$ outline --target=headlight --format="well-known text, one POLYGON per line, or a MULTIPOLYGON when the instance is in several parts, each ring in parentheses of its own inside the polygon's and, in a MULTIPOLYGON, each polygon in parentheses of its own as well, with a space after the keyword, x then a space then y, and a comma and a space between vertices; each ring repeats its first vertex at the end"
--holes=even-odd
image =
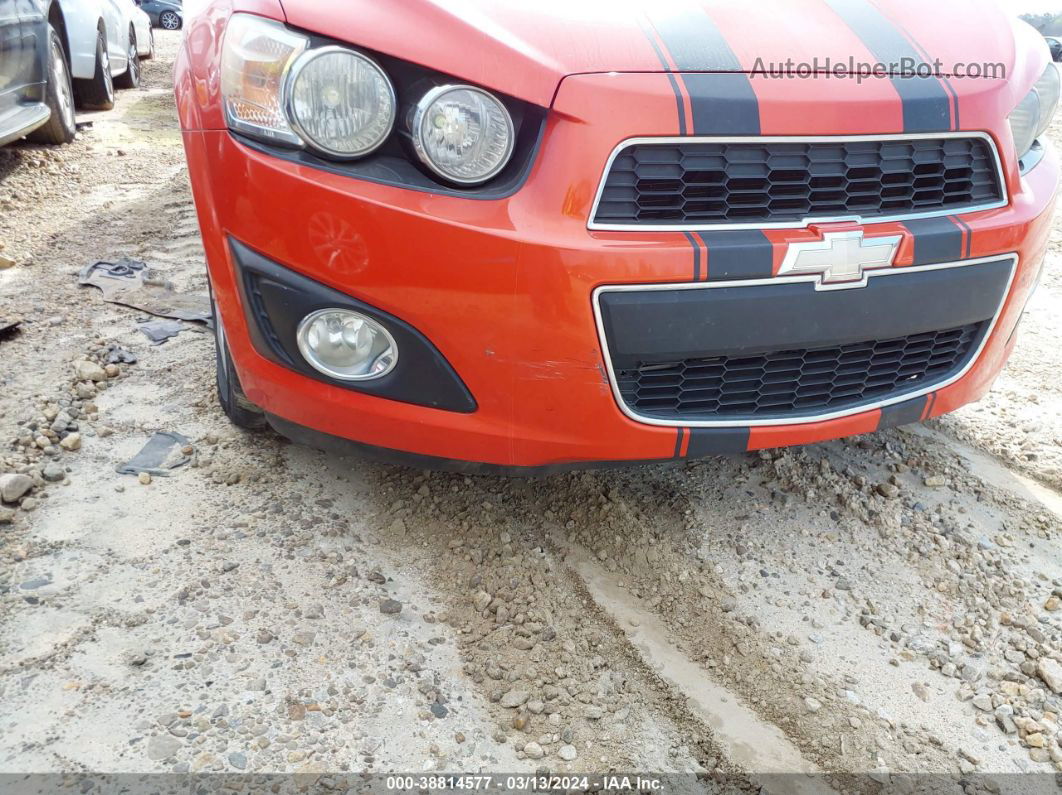
POLYGON ((514 127, 510 114, 502 103, 486 91, 468 85, 446 85, 429 90, 416 106, 411 127, 412 140, 417 154, 426 165, 442 177, 455 183, 474 184, 485 182, 500 172, 510 160, 514 146, 514 127))
POLYGON ((310 145, 328 155, 338 158, 354 158, 367 154, 382 144, 392 129, 396 111, 395 91, 389 79, 373 61, 358 53, 339 47, 327 47, 311 51, 301 56, 292 68, 288 101, 289 114, 296 129, 310 145))
POLYGON ((349 310, 336 308, 315 311, 302 320, 297 330, 297 344, 302 355, 311 366, 330 377, 345 381, 362 381, 382 377, 393 370, 398 360, 397 345, 389 332, 381 325, 365 315, 349 310))
MULTIPOLYGON (((247 13, 235 13, 229 18, 222 46, 220 86, 227 124, 232 131, 261 141, 309 151, 333 160, 355 160, 378 150, 392 135, 399 104, 397 91, 387 71, 370 55, 341 43, 321 47, 317 38, 294 31, 279 22, 247 13)), ((435 84, 405 116, 416 157, 442 181, 462 186, 479 186, 500 174, 513 157, 516 140, 514 121, 506 104, 490 92, 467 84, 443 84, 439 74, 425 68, 379 56, 399 78, 402 95, 420 96, 415 86, 435 84)), ((425 181, 419 172, 402 169, 411 184, 425 181)), ((388 152, 381 161, 400 153, 388 152)))
POLYGON ((1034 88, 1039 97, 1041 108, 1040 122, 1037 132, 1037 138, 1043 135, 1051 124, 1059 102, 1061 83, 1058 68, 1051 63, 1036 84, 1034 88))
POLYGON ((1052 121, 1060 96, 1060 80, 1058 71, 1054 64, 1050 63, 1036 84, 1010 115, 1009 120, 1017 154, 1020 160, 1026 156, 1037 139, 1045 133, 1052 121))
POLYGON ((225 34, 221 68, 221 86, 228 125, 233 130, 270 141, 301 147, 307 145, 332 158, 357 158, 377 148, 392 131, 396 110, 396 95, 390 80, 370 58, 337 45, 308 50, 309 38, 293 32, 280 23, 245 13, 232 15, 225 34))
POLYGON ((306 49, 308 42, 306 38, 290 31, 281 24, 248 14, 234 14, 229 21, 225 34, 221 66, 221 89, 228 124, 232 129, 269 140, 298 146, 303 143, 290 125, 285 113, 282 98, 288 72, 296 58, 306 49))

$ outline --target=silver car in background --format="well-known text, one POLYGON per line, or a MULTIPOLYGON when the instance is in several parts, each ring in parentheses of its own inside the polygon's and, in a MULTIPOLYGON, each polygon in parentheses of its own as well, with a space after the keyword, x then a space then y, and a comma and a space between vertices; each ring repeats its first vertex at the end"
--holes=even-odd
POLYGON ((140 82, 140 60, 151 58, 154 52, 154 42, 149 18, 136 5, 133 0, 57 0, 61 9, 76 97, 80 106, 95 109, 113 108, 115 88, 137 88, 140 82))

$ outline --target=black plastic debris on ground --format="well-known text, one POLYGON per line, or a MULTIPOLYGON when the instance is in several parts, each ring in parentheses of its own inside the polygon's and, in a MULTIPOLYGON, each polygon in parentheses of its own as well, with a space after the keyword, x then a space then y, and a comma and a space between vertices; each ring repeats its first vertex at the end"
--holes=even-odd
POLYGON ((210 324, 211 310, 209 300, 205 294, 177 292, 173 284, 160 272, 151 268, 141 261, 124 258, 114 262, 100 261, 87 266, 79 273, 79 284, 83 286, 94 286, 102 291, 104 301, 134 308, 155 316, 210 324))
POLYGON ((18 319, 9 319, 0 317, 0 342, 18 333, 22 321, 18 319))
POLYGON ((136 327, 155 345, 161 345, 184 330, 185 326, 179 321, 163 318, 140 323, 136 327))
POLYGON ((114 343, 107 345, 107 352, 105 358, 105 363, 110 364, 136 364, 138 360, 136 355, 114 343))
POLYGON ((117 467, 116 471, 120 474, 137 475, 143 471, 153 476, 169 476, 174 470, 187 464, 191 460, 181 449, 189 444, 189 439, 178 433, 172 432, 156 432, 133 459, 117 467))

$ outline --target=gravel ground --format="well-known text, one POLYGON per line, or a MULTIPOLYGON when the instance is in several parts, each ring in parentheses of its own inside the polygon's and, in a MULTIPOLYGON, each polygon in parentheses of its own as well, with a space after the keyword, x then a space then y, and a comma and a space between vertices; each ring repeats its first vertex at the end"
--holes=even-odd
POLYGON ((136 328, 140 312, 102 302, 98 291, 75 284, 80 267, 100 259, 138 257, 161 271, 182 291, 205 293, 206 281, 169 83, 178 35, 158 32, 159 58, 146 67, 144 90, 121 93, 116 111, 96 115, 75 144, 55 151, 24 145, 0 149, 0 252, 16 264, 0 271, 0 317, 21 317, 21 331, 0 341, 0 546, 0 772, 292 772, 327 777, 364 772, 637 770, 700 774, 696 787, 816 791, 827 782, 850 791, 888 785, 907 791, 1049 791, 1062 764, 1058 718, 1062 700, 1062 396, 1056 374, 1062 363, 1062 231, 1056 231, 1043 287, 1028 312, 1015 358, 988 399, 936 423, 805 448, 627 471, 578 473, 534 481, 424 473, 339 458, 229 427, 213 400, 213 340, 193 324, 165 345, 152 346, 136 328), (190 465, 147 483, 114 472, 157 430, 188 436, 190 465), (771 787, 771 773, 826 773, 771 787), (137 362, 106 365, 116 347, 135 354, 137 362))

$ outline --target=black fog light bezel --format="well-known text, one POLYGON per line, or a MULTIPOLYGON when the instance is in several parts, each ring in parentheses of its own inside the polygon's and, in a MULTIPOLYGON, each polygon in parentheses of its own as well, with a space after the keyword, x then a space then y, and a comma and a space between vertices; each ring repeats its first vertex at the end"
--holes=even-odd
POLYGON ((467 387, 443 355, 421 332, 401 319, 280 265, 231 237, 229 241, 252 343, 259 354, 273 362, 320 382, 351 391, 411 404, 460 413, 474 413, 477 409, 476 401, 467 387), (297 343, 298 329, 304 318, 316 311, 333 308, 358 312, 381 324, 392 336, 401 353, 398 364, 387 374, 371 380, 345 381, 329 377, 309 364, 302 356, 297 343))

